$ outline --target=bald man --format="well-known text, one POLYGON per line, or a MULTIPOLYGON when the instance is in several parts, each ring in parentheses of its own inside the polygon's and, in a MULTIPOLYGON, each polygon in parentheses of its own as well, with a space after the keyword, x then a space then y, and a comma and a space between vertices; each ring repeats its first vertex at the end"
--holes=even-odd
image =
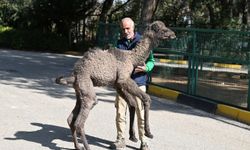
MULTIPOLYGON (((116 149, 122 149, 126 147, 125 139, 126 119, 126 114, 128 107, 126 101, 118 95, 117 94, 115 102, 116 112, 116 122, 117 136, 117 140, 113 143, 111 144, 111 148, 116 149)), ((142 36, 138 33, 133 30, 135 30, 135 26, 134 22, 131 18, 127 17, 121 20, 120 25, 122 32, 122 37, 117 43, 117 48, 124 50, 132 50, 140 40, 142 36)), ((153 69, 155 60, 154 59, 152 52, 151 52, 149 57, 145 63, 140 66, 135 67, 131 77, 137 84, 140 88, 141 89, 146 92, 146 85, 148 77, 147 73, 151 71, 153 69)), ((143 105, 140 99, 136 97, 137 106, 139 106, 134 110, 130 110, 132 111, 136 111, 138 128, 139 138, 141 142, 140 150, 149 150, 148 146, 145 140, 145 137, 144 132, 145 134, 144 125, 144 110, 143 105)))

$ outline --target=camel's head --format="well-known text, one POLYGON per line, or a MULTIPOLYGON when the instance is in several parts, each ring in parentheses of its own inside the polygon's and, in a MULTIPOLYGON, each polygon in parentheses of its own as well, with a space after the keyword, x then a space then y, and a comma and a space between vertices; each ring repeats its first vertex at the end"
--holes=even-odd
POLYGON ((154 35, 156 38, 164 40, 165 39, 172 39, 176 38, 175 33, 171 30, 165 26, 165 24, 161 21, 155 21, 149 25, 148 28, 149 31, 154 32, 154 35))

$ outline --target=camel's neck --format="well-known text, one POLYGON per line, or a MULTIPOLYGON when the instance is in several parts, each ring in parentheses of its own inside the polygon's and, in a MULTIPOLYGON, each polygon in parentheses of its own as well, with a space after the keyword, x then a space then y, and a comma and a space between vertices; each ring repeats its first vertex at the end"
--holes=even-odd
POLYGON ((144 35, 146 36, 143 36, 139 43, 136 46, 132 51, 133 51, 132 55, 133 60, 132 61, 134 66, 136 66, 140 65, 144 62, 145 62, 149 55, 151 50, 153 50, 154 47, 156 43, 155 43, 154 39, 150 36, 144 35))

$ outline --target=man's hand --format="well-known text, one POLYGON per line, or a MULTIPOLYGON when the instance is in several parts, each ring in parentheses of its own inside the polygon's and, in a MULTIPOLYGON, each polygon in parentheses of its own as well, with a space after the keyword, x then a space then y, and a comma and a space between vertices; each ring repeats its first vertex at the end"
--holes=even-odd
POLYGON ((137 66, 135 69, 134 73, 142 72, 146 72, 146 64, 145 63, 141 66, 137 66))

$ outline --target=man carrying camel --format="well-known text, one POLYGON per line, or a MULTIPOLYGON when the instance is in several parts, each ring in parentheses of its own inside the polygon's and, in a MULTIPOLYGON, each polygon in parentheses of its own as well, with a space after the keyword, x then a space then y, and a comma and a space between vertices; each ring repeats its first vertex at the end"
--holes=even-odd
MULTIPOLYGON (((111 148, 118 149, 122 149, 126 147, 125 140, 126 117, 126 114, 128 106, 127 102, 118 94, 117 94, 115 102, 116 112, 116 119, 117 139, 115 143, 111 144, 111 148)), ((134 22, 131 18, 126 17, 121 20, 120 25, 120 26, 122 30, 122 37, 117 43, 117 48, 124 50, 132 50, 140 40, 142 36, 138 33, 134 31, 135 27, 134 22)), ((148 76, 147 73, 149 72, 153 69, 155 61, 151 50, 151 52, 145 63, 135 67, 131 76, 131 77, 142 91, 146 92, 146 84, 148 76)), ((140 150, 149 150, 148 146, 145 140, 144 117, 144 108, 141 100, 137 96, 136 98, 137 108, 133 107, 129 107, 130 117, 130 123, 133 123, 134 117, 135 112, 136 112, 137 118, 137 122, 138 128, 139 138, 141 142, 140 150)), ((130 138, 128 138, 132 141, 137 142, 133 128, 132 129, 133 124, 131 124, 130 127, 130 138)), ((148 135, 151 136, 153 135, 148 135)))
POLYGON ((96 86, 112 86, 119 94, 124 99, 125 99, 129 106, 137 108, 138 105, 134 97, 139 97, 143 103, 144 111, 144 121, 145 135, 150 137, 151 135, 149 124, 149 111, 151 100, 149 95, 141 90, 136 83, 131 77, 135 66, 139 66, 145 62, 151 53, 151 50, 157 46, 160 40, 172 39, 175 38, 175 34, 172 30, 168 29, 162 21, 154 21, 153 23, 149 24, 143 33, 142 37, 136 46, 130 51, 120 50, 116 48, 110 48, 106 50, 98 48, 94 48, 84 53, 83 57, 76 62, 74 66, 73 71, 70 76, 61 76, 56 79, 56 83, 66 85, 72 85, 75 90, 76 98, 76 104, 69 116, 67 120, 69 126, 71 130, 74 145, 77 150, 83 149, 90 150, 90 147, 87 140, 85 132, 85 123, 91 110, 96 103, 96 94, 94 88, 96 86), (78 141, 78 137, 80 137, 83 146, 82 148, 78 141))

